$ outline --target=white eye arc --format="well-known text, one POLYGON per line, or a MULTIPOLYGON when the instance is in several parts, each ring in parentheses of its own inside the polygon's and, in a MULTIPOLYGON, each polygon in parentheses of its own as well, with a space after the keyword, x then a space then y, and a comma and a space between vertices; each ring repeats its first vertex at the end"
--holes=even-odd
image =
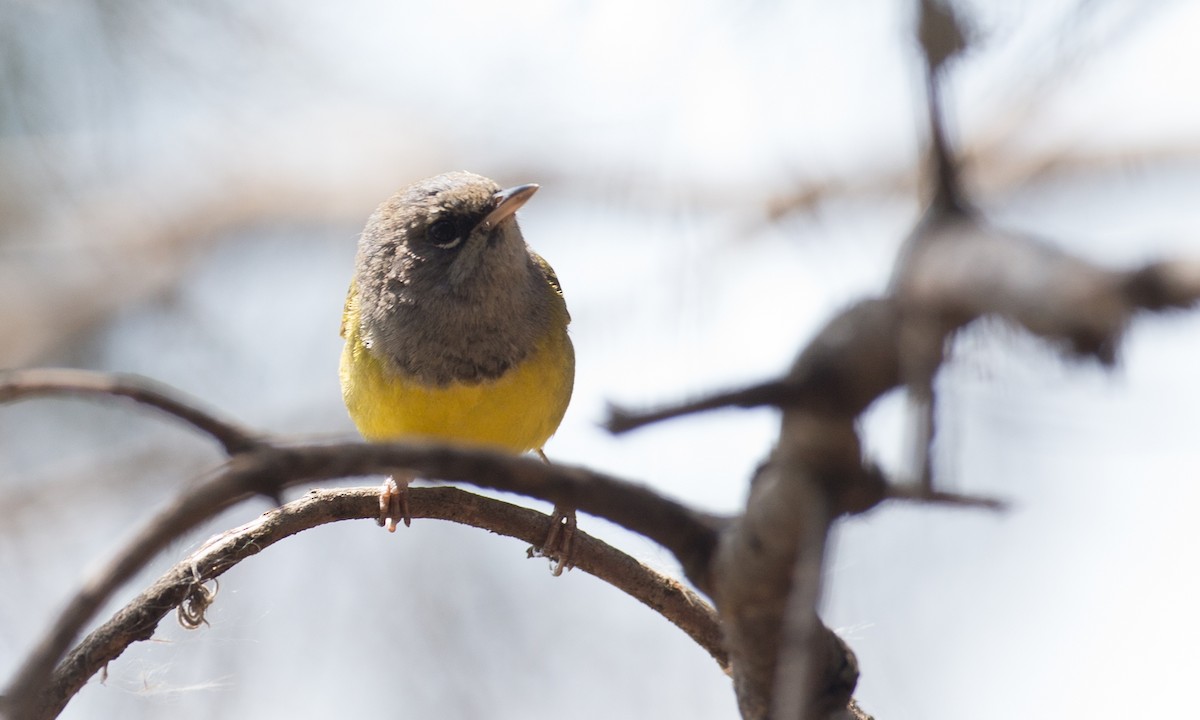
POLYGON ((427 234, 430 244, 441 249, 451 249, 459 245, 463 239, 457 223, 449 219, 445 219, 434 222, 429 228, 427 234))

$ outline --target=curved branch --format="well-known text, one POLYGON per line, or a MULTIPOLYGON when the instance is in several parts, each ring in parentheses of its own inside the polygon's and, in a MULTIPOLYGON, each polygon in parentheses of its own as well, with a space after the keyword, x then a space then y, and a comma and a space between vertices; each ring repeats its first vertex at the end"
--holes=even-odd
POLYGON ((59 659, 106 600, 171 541, 230 506, 257 494, 275 498, 287 487, 336 478, 410 471, 421 477, 463 482, 530 496, 603 517, 658 542, 676 555, 687 573, 702 590, 708 585, 707 568, 723 519, 696 512, 645 487, 581 468, 546 463, 495 451, 433 444, 350 444, 290 447, 267 445, 236 455, 218 475, 189 489, 156 516, 114 558, 89 578, 31 653, 5 691, 7 704, 21 717, 23 708, 31 707, 59 659))
POLYGON ((231 455, 260 446, 263 441, 251 432, 201 409, 198 402, 184 396, 172 388, 144 377, 65 368, 38 368, 0 371, 0 404, 48 395, 84 395, 124 397, 174 417, 213 437, 223 448, 227 455, 231 455))
MULTIPOLYGON (((378 488, 350 488, 313 490, 300 499, 266 513, 251 523, 216 536, 190 557, 183 559, 76 646, 57 667, 32 718, 54 718, 93 675, 135 642, 149 639, 160 621, 174 608, 187 601, 194 589, 275 543, 300 532, 337 521, 378 517, 378 488)), ((576 567, 611 584, 647 605, 685 632, 726 670, 729 661, 723 648, 716 614, 712 607, 693 592, 598 539, 577 530, 573 559, 576 567)), ((547 532, 548 516, 533 510, 450 487, 414 488, 409 492, 412 517, 449 520, 533 543, 541 542, 547 532)))

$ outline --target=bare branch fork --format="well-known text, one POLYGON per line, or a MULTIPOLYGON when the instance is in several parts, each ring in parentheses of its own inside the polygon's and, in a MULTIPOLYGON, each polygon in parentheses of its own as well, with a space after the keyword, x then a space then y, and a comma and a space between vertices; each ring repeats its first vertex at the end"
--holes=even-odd
MULTIPOLYGON (((89 677, 132 642, 149 637, 160 618, 179 602, 198 602, 190 591, 249 553, 247 547, 260 548, 303 529, 334 520, 378 517, 378 489, 318 492, 268 514, 254 524, 227 533, 234 541, 215 544, 230 553, 208 561, 194 556, 170 572, 59 662, 104 601, 170 542, 230 506, 258 495, 278 500, 286 488, 323 480, 409 470, 423 477, 462 482, 528 495, 606 518, 662 544, 676 555, 689 575, 703 577, 723 519, 693 511, 642 486, 585 469, 545 463, 501 453, 428 444, 335 444, 316 446, 289 446, 259 437, 206 412, 162 386, 138 379, 77 370, 41 369, 0 373, 0 402, 50 394, 79 394, 129 398, 167 413, 214 437, 232 456, 222 470, 188 490, 157 515, 108 563, 87 580, 6 687, 0 712, 5 718, 53 718, 89 677), (237 540, 252 535, 255 542, 238 544, 237 540), (275 535, 253 535, 269 527, 275 535)), ((670 619, 727 668, 713 609, 691 591, 594 538, 580 532, 573 556, 576 566, 620 588, 670 619)), ((456 521, 536 543, 545 537, 550 519, 541 513, 447 487, 414 490, 412 513, 456 521)))
POLYGON ((934 381, 950 339, 963 328, 983 317, 1001 317, 1054 344, 1066 353, 1112 363, 1123 332, 1138 312, 1190 307, 1200 300, 1200 260, 1161 261, 1126 270, 1107 269, 1057 250, 1035 238, 993 228, 970 206, 944 129, 939 78, 946 62, 964 49, 966 34, 948 8, 935 0, 921 0, 918 33, 927 69, 932 197, 925 214, 902 247, 886 295, 856 303, 835 316, 804 349, 787 375, 775 380, 677 405, 641 412, 613 408, 608 427, 617 433, 677 416, 725 407, 777 406, 783 410, 779 444, 753 481, 746 511, 722 531, 706 591, 714 598, 725 635, 741 711, 745 718, 801 719, 865 718, 850 698, 855 676, 853 655, 817 620, 825 542, 831 523, 843 513, 863 512, 889 497, 997 508, 996 501, 949 494, 934 488, 929 448, 934 438, 934 381), (864 460, 855 419, 881 395, 903 385, 920 411, 915 485, 892 485, 864 460))

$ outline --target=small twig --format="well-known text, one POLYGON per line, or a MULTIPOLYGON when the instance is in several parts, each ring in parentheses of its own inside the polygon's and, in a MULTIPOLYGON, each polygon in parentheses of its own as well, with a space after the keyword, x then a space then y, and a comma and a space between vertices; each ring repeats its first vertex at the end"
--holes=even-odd
POLYGON ((934 194, 931 203, 931 209, 943 212, 956 212, 966 207, 960 183, 958 165, 948 139, 943 114, 945 110, 940 83, 943 68, 949 60, 963 51, 967 47, 966 33, 951 7, 936 0, 922 0, 919 4, 918 37, 926 63, 927 104, 930 133, 930 150, 932 165, 934 194))
POLYGON ((635 411, 612 404, 608 405, 608 417, 603 426, 613 434, 621 434, 651 424, 691 414, 732 407, 745 409, 764 406, 786 407, 797 401, 797 388, 785 381, 770 381, 740 389, 718 393, 696 400, 646 411, 635 411))
POLYGON ((652 423, 693 413, 728 407, 747 407, 770 406, 786 409, 804 408, 838 415, 855 416, 871 404, 876 398, 899 384, 898 334, 900 329, 900 316, 893 301, 887 297, 864 299, 841 310, 813 338, 784 377, 693 401, 645 412, 634 412, 611 407, 607 427, 617 434, 652 423))
POLYGON ((965 508, 975 508, 1000 512, 1009 510, 1009 503, 1002 499, 944 491, 918 484, 888 484, 886 488, 886 499, 948 505, 965 508))
POLYGON ((158 410, 182 421, 215 439, 229 455, 260 446, 263 440, 251 432, 200 408, 200 403, 183 395, 172 388, 144 377, 64 368, 36 368, 0 371, 0 404, 49 395, 123 397, 158 410))
POLYGON ((1200 299, 1200 259, 1176 259, 1151 263, 1126 273, 1121 283, 1121 290, 1127 302, 1136 308, 1151 311, 1161 311, 1193 307, 1200 299))
MULTIPOLYGON (((290 536, 334 521, 375 518, 378 511, 378 488, 315 489, 296 501, 267 512, 255 521, 215 537, 190 556, 182 560, 77 645, 56 669, 31 720, 54 717, 93 675, 135 642, 148 639, 160 621, 175 607, 182 607, 191 593, 251 556, 290 536)), ((580 531, 575 537, 575 567, 607 582, 647 605, 685 632, 726 670, 728 666, 715 611, 708 603, 676 581, 662 575, 602 541, 580 531)), ((450 487, 431 487, 410 489, 410 509, 413 517, 448 520, 532 543, 545 537, 547 517, 540 512, 450 487)), ((192 612, 188 627, 204 624, 203 614, 192 612)))

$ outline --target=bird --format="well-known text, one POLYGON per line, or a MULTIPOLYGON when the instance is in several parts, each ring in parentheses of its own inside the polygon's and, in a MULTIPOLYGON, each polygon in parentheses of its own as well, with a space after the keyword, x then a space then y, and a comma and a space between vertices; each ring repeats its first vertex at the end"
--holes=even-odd
MULTIPOLYGON (((532 183, 502 189, 493 179, 460 170, 417 181, 395 193, 372 213, 359 239, 353 277, 344 306, 340 335, 345 339, 339 371, 343 399, 353 423, 367 442, 426 439, 520 453, 532 451, 548 462, 542 447, 559 427, 572 396, 576 354, 567 330, 571 319, 558 278, 551 266, 526 244, 515 215, 540 188, 532 183)), ((397 518, 410 525, 407 490, 411 474, 395 474, 381 486, 379 523, 394 532, 397 518)), ((557 558, 556 576, 569 561, 575 511, 556 506, 544 551, 557 558)))

